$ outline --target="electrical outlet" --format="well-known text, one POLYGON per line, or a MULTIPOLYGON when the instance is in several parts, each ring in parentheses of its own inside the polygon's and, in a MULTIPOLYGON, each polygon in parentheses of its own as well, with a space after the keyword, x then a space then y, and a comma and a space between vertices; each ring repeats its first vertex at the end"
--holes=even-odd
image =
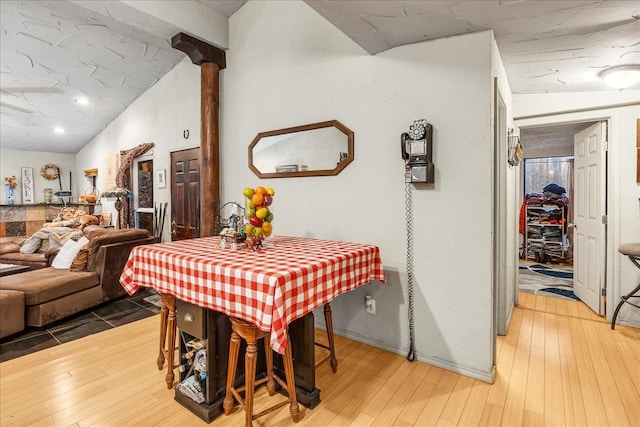
POLYGON ((366 312, 370 314, 376 314, 376 301, 370 296, 366 296, 365 299, 365 304, 366 312))

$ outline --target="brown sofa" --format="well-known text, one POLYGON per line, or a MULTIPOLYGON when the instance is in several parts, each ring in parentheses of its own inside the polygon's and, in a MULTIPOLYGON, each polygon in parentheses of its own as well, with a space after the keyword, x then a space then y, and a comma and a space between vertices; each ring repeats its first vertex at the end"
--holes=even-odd
MULTIPOLYGON (((52 267, 39 268, 28 272, 4 277, 0 280, 0 293, 7 291, 18 291, 24 293, 24 313, 26 325, 40 327, 81 311, 126 294, 119 282, 121 272, 132 248, 138 245, 154 243, 147 230, 135 229, 128 229, 108 231, 96 226, 85 227, 84 234, 90 239, 84 250, 86 254, 86 269, 81 271, 72 271, 68 269, 56 269, 52 267)), ((2 313, 9 309, 2 304, 2 313)), ((0 297, 0 302, 6 300, 0 297)))
POLYGON ((20 252, 21 246, 13 242, 0 243, 0 263, 18 265, 30 266, 33 270, 43 268, 50 266, 57 250, 48 250, 45 252, 39 252, 28 254, 24 254, 20 252))

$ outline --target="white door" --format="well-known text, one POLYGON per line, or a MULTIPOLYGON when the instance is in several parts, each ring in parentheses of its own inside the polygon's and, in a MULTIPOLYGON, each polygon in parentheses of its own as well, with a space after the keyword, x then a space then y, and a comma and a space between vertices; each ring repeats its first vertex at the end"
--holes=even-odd
POLYGON ((574 202, 574 290, 575 295, 579 298, 598 314, 603 315, 602 291, 604 287, 605 269, 605 216, 606 212, 605 183, 606 150, 603 124, 599 123, 588 128, 574 136, 574 159, 575 164, 574 181, 575 185, 574 202))

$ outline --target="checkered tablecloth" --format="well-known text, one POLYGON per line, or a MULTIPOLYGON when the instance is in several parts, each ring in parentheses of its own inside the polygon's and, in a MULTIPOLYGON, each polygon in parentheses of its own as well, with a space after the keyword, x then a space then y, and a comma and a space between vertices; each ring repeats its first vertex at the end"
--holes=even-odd
POLYGON ((155 288, 158 292, 170 294, 184 301, 254 323, 260 330, 271 332, 270 347, 282 354, 286 345, 286 328, 290 323, 338 296, 373 280, 384 282, 385 278, 378 247, 373 245, 295 237, 276 236, 265 241, 265 248, 258 252, 216 248, 220 237, 209 237, 133 247, 120 279, 121 284, 130 295, 134 294, 140 286, 155 288))

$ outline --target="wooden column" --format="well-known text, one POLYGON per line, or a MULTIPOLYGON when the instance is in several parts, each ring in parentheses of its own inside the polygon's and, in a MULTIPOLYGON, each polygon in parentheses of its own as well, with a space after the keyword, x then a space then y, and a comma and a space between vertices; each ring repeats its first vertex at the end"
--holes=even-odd
POLYGON ((211 61, 201 64, 201 152, 200 165, 201 169, 200 180, 200 237, 215 236, 215 214, 220 205, 219 163, 219 66, 211 61))
POLYGON ((219 72, 226 67, 225 51, 183 33, 178 33, 172 39, 172 46, 186 53, 195 65, 201 65, 201 127, 200 186, 200 204, 199 219, 200 237, 211 236, 215 234, 215 214, 220 205, 219 152, 220 141, 219 128, 219 72))

